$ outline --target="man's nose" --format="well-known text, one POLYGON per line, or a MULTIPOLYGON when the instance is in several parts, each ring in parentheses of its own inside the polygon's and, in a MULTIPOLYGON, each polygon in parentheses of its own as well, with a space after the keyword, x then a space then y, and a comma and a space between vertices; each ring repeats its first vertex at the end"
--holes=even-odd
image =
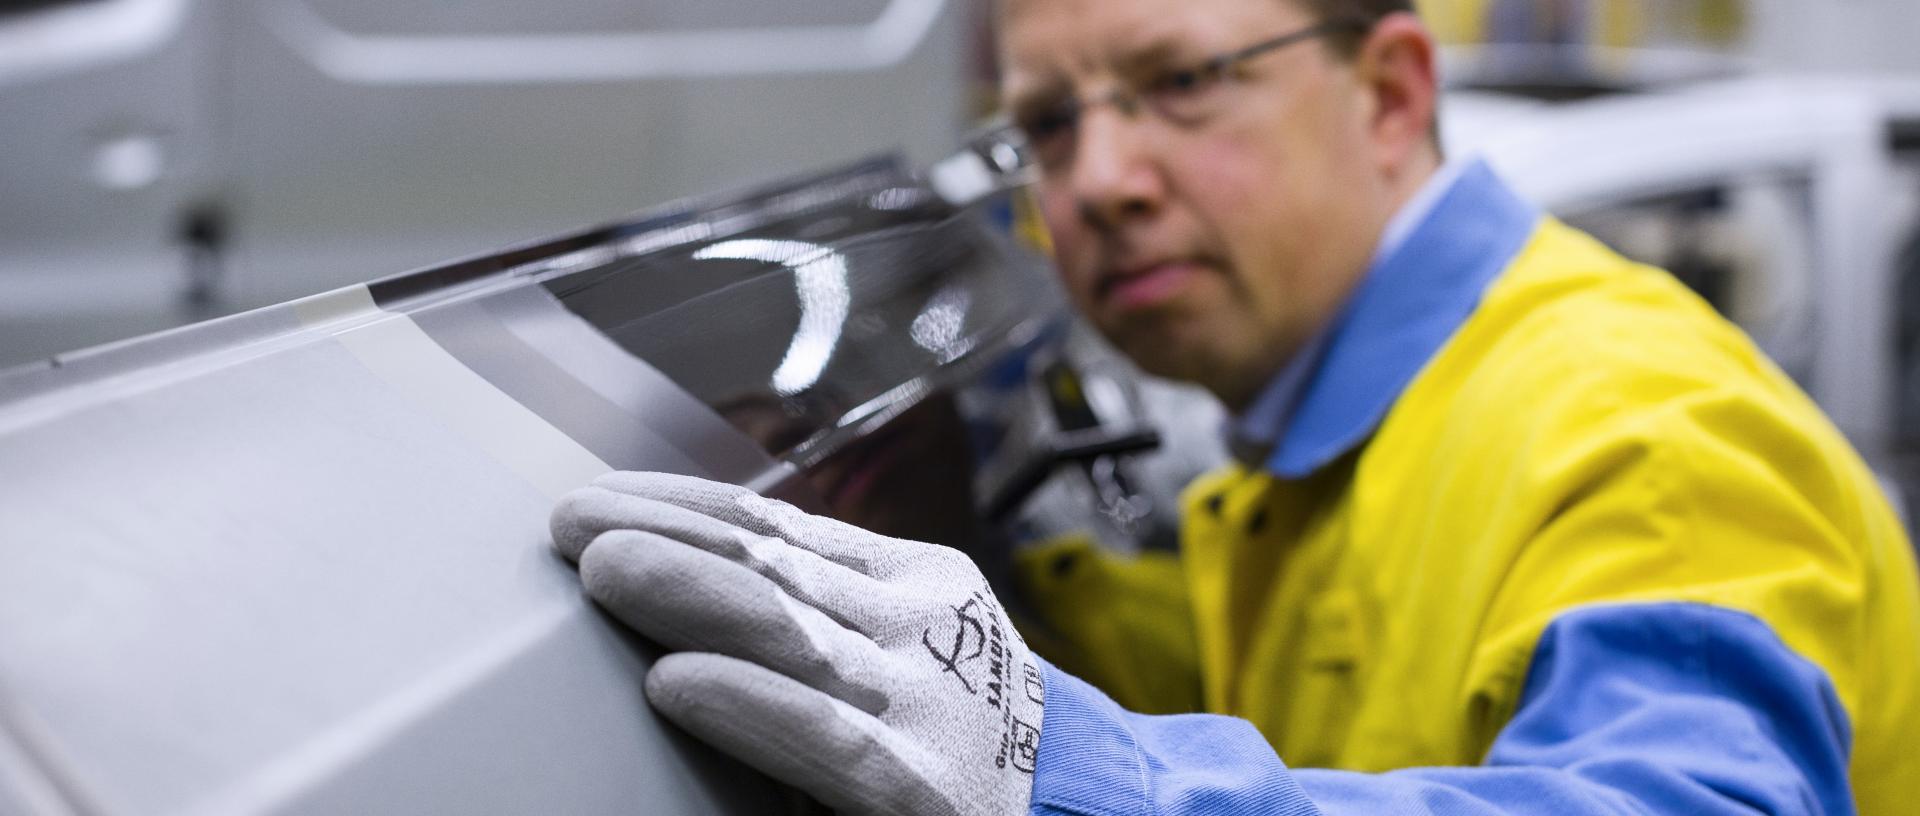
POLYGON ((1165 193, 1164 184, 1143 122, 1112 105, 1103 105, 1086 111, 1079 123, 1070 182, 1080 217, 1097 230, 1112 230, 1129 220, 1151 214, 1160 207, 1165 193))

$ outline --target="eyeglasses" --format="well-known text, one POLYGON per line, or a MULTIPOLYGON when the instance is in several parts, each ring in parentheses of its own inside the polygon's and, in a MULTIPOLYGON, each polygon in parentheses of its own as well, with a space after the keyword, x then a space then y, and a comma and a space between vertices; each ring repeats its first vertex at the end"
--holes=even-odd
POLYGON ((1022 164, 1037 164, 1041 169, 1063 166, 1070 158, 1077 140, 1077 126, 1087 111, 1108 104, 1131 118, 1144 109, 1164 121, 1181 125, 1194 125, 1222 112, 1232 94, 1222 92, 1246 62, 1287 46, 1340 31, 1364 31, 1371 27, 1371 20, 1341 19, 1321 23, 1208 58, 1198 64, 1153 73, 1143 81, 1127 83, 1091 98, 1069 98, 1013 113, 1011 121, 995 132, 1021 154, 1022 164))

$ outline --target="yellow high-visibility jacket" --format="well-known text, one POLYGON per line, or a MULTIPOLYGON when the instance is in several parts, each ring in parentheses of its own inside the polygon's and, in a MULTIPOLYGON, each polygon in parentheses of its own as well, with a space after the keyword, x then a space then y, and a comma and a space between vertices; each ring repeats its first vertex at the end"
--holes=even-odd
MULTIPOLYGON (((1135 564, 1080 551, 1066 570, 1054 550, 1032 554, 1024 579, 1049 626, 1067 642, 1055 663, 1101 685, 1123 705, 1145 712, 1200 710, 1248 719, 1316 801, 1367 801, 1353 775, 1315 777, 1303 767, 1379 772, 1424 766, 1554 766, 1580 781, 1611 786, 1654 811, 1703 808, 1680 791, 1707 790, 1734 802, 1797 802, 1811 812, 1909 813, 1920 809, 1920 590, 1911 546, 1870 471, 1815 405, 1740 332, 1663 271, 1628 262, 1585 235, 1522 207, 1483 166, 1470 169, 1398 256, 1372 271, 1334 332, 1269 461, 1211 473, 1187 490, 1181 561, 1135 564)), ((1496 802, 1496 768, 1456 784, 1496 802)))

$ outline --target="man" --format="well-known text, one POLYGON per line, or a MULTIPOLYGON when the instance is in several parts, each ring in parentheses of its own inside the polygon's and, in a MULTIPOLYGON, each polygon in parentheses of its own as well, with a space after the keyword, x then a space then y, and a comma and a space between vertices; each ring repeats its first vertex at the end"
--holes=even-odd
POLYGON ((1443 164, 1433 134, 1433 41, 1403 2, 1366 0, 1007 0, 1002 37, 1008 100, 1042 170, 1037 192, 1062 275, 1080 310, 1147 370, 1204 384, 1234 411, 1241 463, 1192 487, 1183 542, 1184 587, 1197 649, 1191 663, 1131 654, 1136 670, 1187 673, 1212 715, 1140 716, 1030 654, 971 565, 944 548, 887 539, 722 485, 660 474, 615 474, 568 498, 554 516, 556 546, 579 561, 589 593, 625 621, 675 650, 648 675, 648 699, 688 731, 839 808, 866 813, 1805 813, 1904 813, 1920 782, 1920 605, 1911 550, 1867 470, 1812 405, 1746 339, 1666 275, 1630 264, 1516 199, 1482 163, 1443 164))

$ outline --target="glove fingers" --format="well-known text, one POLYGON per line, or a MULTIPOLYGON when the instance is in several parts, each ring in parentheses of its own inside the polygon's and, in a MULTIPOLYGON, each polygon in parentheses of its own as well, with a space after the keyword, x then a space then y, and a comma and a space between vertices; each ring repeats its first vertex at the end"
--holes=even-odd
POLYGON ((887 619, 888 600, 898 593, 867 575, 825 558, 812 551, 744 529, 693 510, 649 498, 624 494, 591 485, 566 496, 552 518, 556 544, 563 552, 576 547, 583 550, 601 533, 624 529, 650 532, 723 557, 765 576, 796 599, 861 632, 871 634, 887 619))
POLYGON ((800 788, 839 812, 863 814, 958 814, 961 808, 934 788, 912 763, 917 752, 874 717, 766 667, 716 654, 683 653, 664 656, 651 667, 645 683, 646 696, 657 711, 689 733, 773 777, 800 788))
POLYGON ((550 515, 550 530, 555 548, 571 561, 578 563, 584 551, 601 533, 623 529, 643 529, 680 540, 714 535, 716 525, 682 513, 659 519, 658 504, 590 485, 572 491, 562 497, 550 515))
POLYGON ((743 487, 696 478, 657 472, 614 472, 596 478, 593 485, 613 492, 647 498, 686 509, 764 535, 782 539, 856 571, 877 576, 899 559, 897 550, 932 546, 882 537, 834 519, 809 514, 786 503, 763 497, 743 487))
POLYGON ((870 638, 846 628, 811 606, 795 601, 769 579, 729 559, 650 533, 622 530, 604 534, 588 547, 581 559, 581 574, 589 595, 626 624, 669 648, 717 653, 756 662, 873 714, 884 710, 888 700, 881 686, 888 657, 870 638))

